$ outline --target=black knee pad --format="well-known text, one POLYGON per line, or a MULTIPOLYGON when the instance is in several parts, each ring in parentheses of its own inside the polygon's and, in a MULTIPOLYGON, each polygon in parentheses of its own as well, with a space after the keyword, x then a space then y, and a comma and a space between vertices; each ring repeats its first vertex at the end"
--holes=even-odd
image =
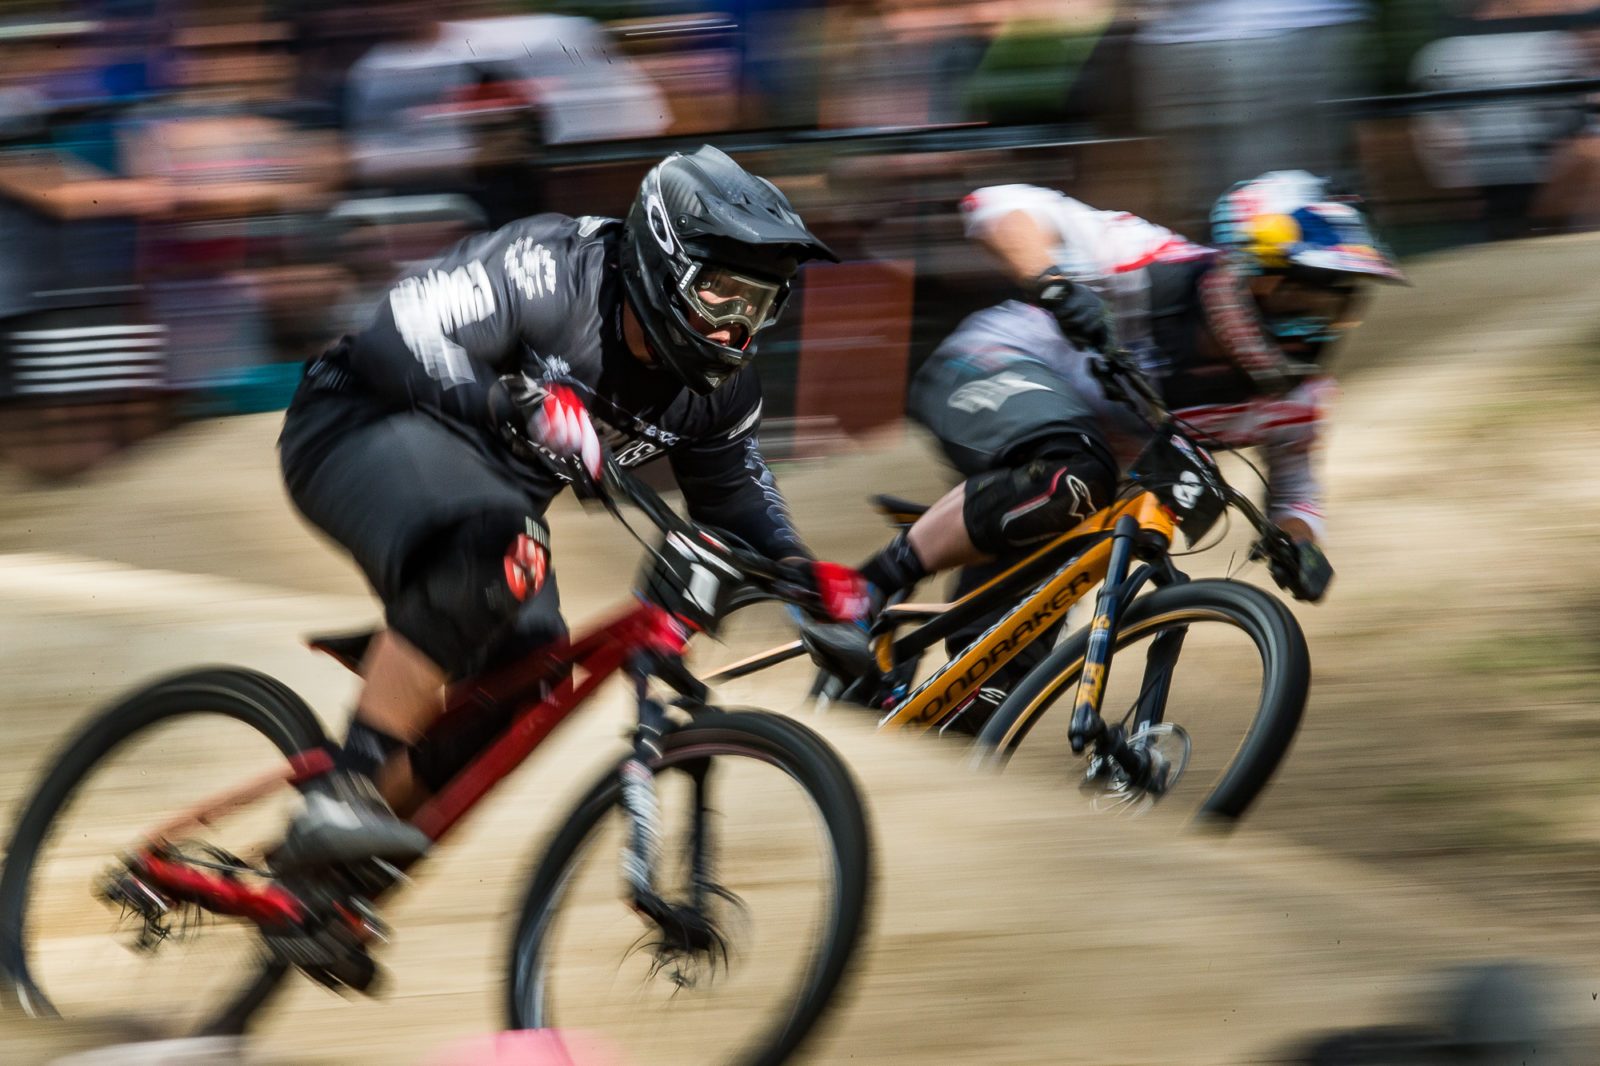
POLYGON ((969 537, 979 550, 998 557, 1037 545, 1066 531, 1108 503, 1116 485, 1116 466, 1101 449, 1085 447, 1065 456, 1057 452, 1027 461, 1019 466, 982 473, 968 480, 963 503, 963 516, 969 537))
POLYGON ((549 544, 545 528, 537 519, 521 514, 500 512, 474 515, 440 532, 415 553, 399 592, 388 605, 388 624, 418 647, 453 678, 464 677, 483 667, 487 653, 502 639, 516 619, 529 592, 525 584, 526 576, 507 564, 524 536, 543 546, 549 544))

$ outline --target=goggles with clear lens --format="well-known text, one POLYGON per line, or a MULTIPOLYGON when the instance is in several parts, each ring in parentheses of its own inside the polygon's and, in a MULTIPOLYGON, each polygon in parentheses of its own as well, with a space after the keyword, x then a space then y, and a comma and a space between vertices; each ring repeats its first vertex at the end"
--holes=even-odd
POLYGON ((782 284, 752 277, 722 267, 696 263, 685 275, 679 286, 680 296, 693 315, 691 321, 702 335, 726 328, 747 339, 772 320, 782 288, 782 284))

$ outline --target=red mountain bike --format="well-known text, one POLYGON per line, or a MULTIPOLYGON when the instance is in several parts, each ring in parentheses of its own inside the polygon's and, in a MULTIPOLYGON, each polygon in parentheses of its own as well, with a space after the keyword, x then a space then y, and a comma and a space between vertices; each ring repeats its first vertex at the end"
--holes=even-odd
MULTIPOLYGON (((622 671, 633 683, 637 708, 630 752, 598 780, 561 824, 529 884, 512 939, 505 1006, 510 1028, 577 1027, 604 1032, 625 1052, 631 1034, 639 1059, 777 1063, 815 1028, 862 934, 869 885, 869 835, 860 794, 843 762, 813 731, 783 716, 713 708, 680 659, 686 640, 746 591, 801 598, 766 559, 683 521, 656 495, 609 459, 596 495, 621 520, 616 497, 633 503, 667 534, 645 563, 644 598, 593 631, 451 688, 438 729, 496 709, 516 708, 507 726, 411 818, 438 841, 608 679, 622 671), (652 696, 652 680, 677 694, 669 703, 652 696), (812 837, 809 848, 785 836, 798 828, 812 837)), ((368 988, 377 972, 368 946, 387 935, 375 905, 406 879, 406 872, 381 862, 280 878, 270 861, 300 784, 330 769, 322 728, 306 704, 282 683, 248 670, 217 667, 159 680, 96 717, 59 753, 15 826, 0 884, 0 974, 14 999, 32 1015, 134 1013, 183 1032, 240 1034, 294 968, 331 987, 368 988)), ((366 637, 313 641, 355 670, 366 637)))

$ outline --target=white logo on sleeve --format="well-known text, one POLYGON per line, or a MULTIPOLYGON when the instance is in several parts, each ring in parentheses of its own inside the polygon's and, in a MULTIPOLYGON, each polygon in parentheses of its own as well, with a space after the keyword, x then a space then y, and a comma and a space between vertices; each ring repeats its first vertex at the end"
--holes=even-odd
POLYGON ((749 431, 759 424, 762 413, 762 403, 758 401, 754 409, 730 431, 725 435, 730 439, 735 439, 749 431))
POLYGON ((504 265, 507 275, 527 299, 552 295, 556 290, 556 265, 554 256, 544 245, 535 243, 530 237, 520 237, 508 247, 504 254, 504 265))
POLYGON ((571 366, 565 358, 558 356, 550 356, 541 358, 543 366, 542 380, 549 381, 559 381, 570 377, 572 373, 571 366))
POLYGON ((465 352, 452 336, 460 327, 487 319, 496 312, 496 303, 491 283, 481 262, 475 260, 448 272, 436 269, 427 274, 402 280, 390 292, 390 307, 398 331, 406 344, 429 374, 449 387, 476 380, 465 352))
POLYGON ((630 468, 646 461, 659 454, 662 449, 655 443, 645 440, 631 442, 613 452, 615 460, 623 468, 630 468))
POLYGON ((949 407, 966 412, 974 412, 980 409, 997 410, 1010 397, 1028 391, 1049 391, 1046 385, 1030 381, 1015 372, 1007 371, 990 378, 970 383, 959 388, 949 397, 949 407))

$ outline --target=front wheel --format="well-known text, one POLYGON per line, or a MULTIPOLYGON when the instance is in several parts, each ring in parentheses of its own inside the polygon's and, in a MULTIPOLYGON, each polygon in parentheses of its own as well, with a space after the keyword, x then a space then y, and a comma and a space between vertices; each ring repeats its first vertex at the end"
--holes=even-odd
MULTIPOLYGON (((1101 794, 1130 805, 1159 798, 1162 804, 1193 810, 1210 820, 1232 823, 1245 813, 1286 755, 1302 716, 1310 685, 1310 656, 1298 621, 1281 601, 1258 587, 1230 580, 1199 580, 1161 588, 1135 599, 1120 619, 1100 714, 1108 724, 1121 725, 1135 742, 1157 747, 1175 767, 1169 789, 1158 797, 1120 786, 1114 769, 1102 767, 1101 794)), ((1067 730, 1088 643, 1087 629, 1071 635, 1016 686, 986 724, 978 739, 981 761, 1057 776, 1068 747, 1067 730), (1055 744, 1032 743, 1025 754, 1018 751, 1051 707, 1061 708, 1047 734, 1055 744)))
POLYGON ((839 758, 813 731, 791 720, 761 712, 713 711, 668 734, 653 767, 662 815, 657 886, 662 895, 690 909, 712 932, 700 949, 673 948, 663 930, 630 910, 618 859, 633 822, 620 805, 621 783, 616 769, 603 776, 571 814, 536 871, 513 942, 507 1002, 511 1028, 575 1028, 603 1034, 625 1061, 772 1064, 784 1061, 813 1030, 843 977, 863 931, 870 884, 870 844, 863 803, 851 776, 839 758))

